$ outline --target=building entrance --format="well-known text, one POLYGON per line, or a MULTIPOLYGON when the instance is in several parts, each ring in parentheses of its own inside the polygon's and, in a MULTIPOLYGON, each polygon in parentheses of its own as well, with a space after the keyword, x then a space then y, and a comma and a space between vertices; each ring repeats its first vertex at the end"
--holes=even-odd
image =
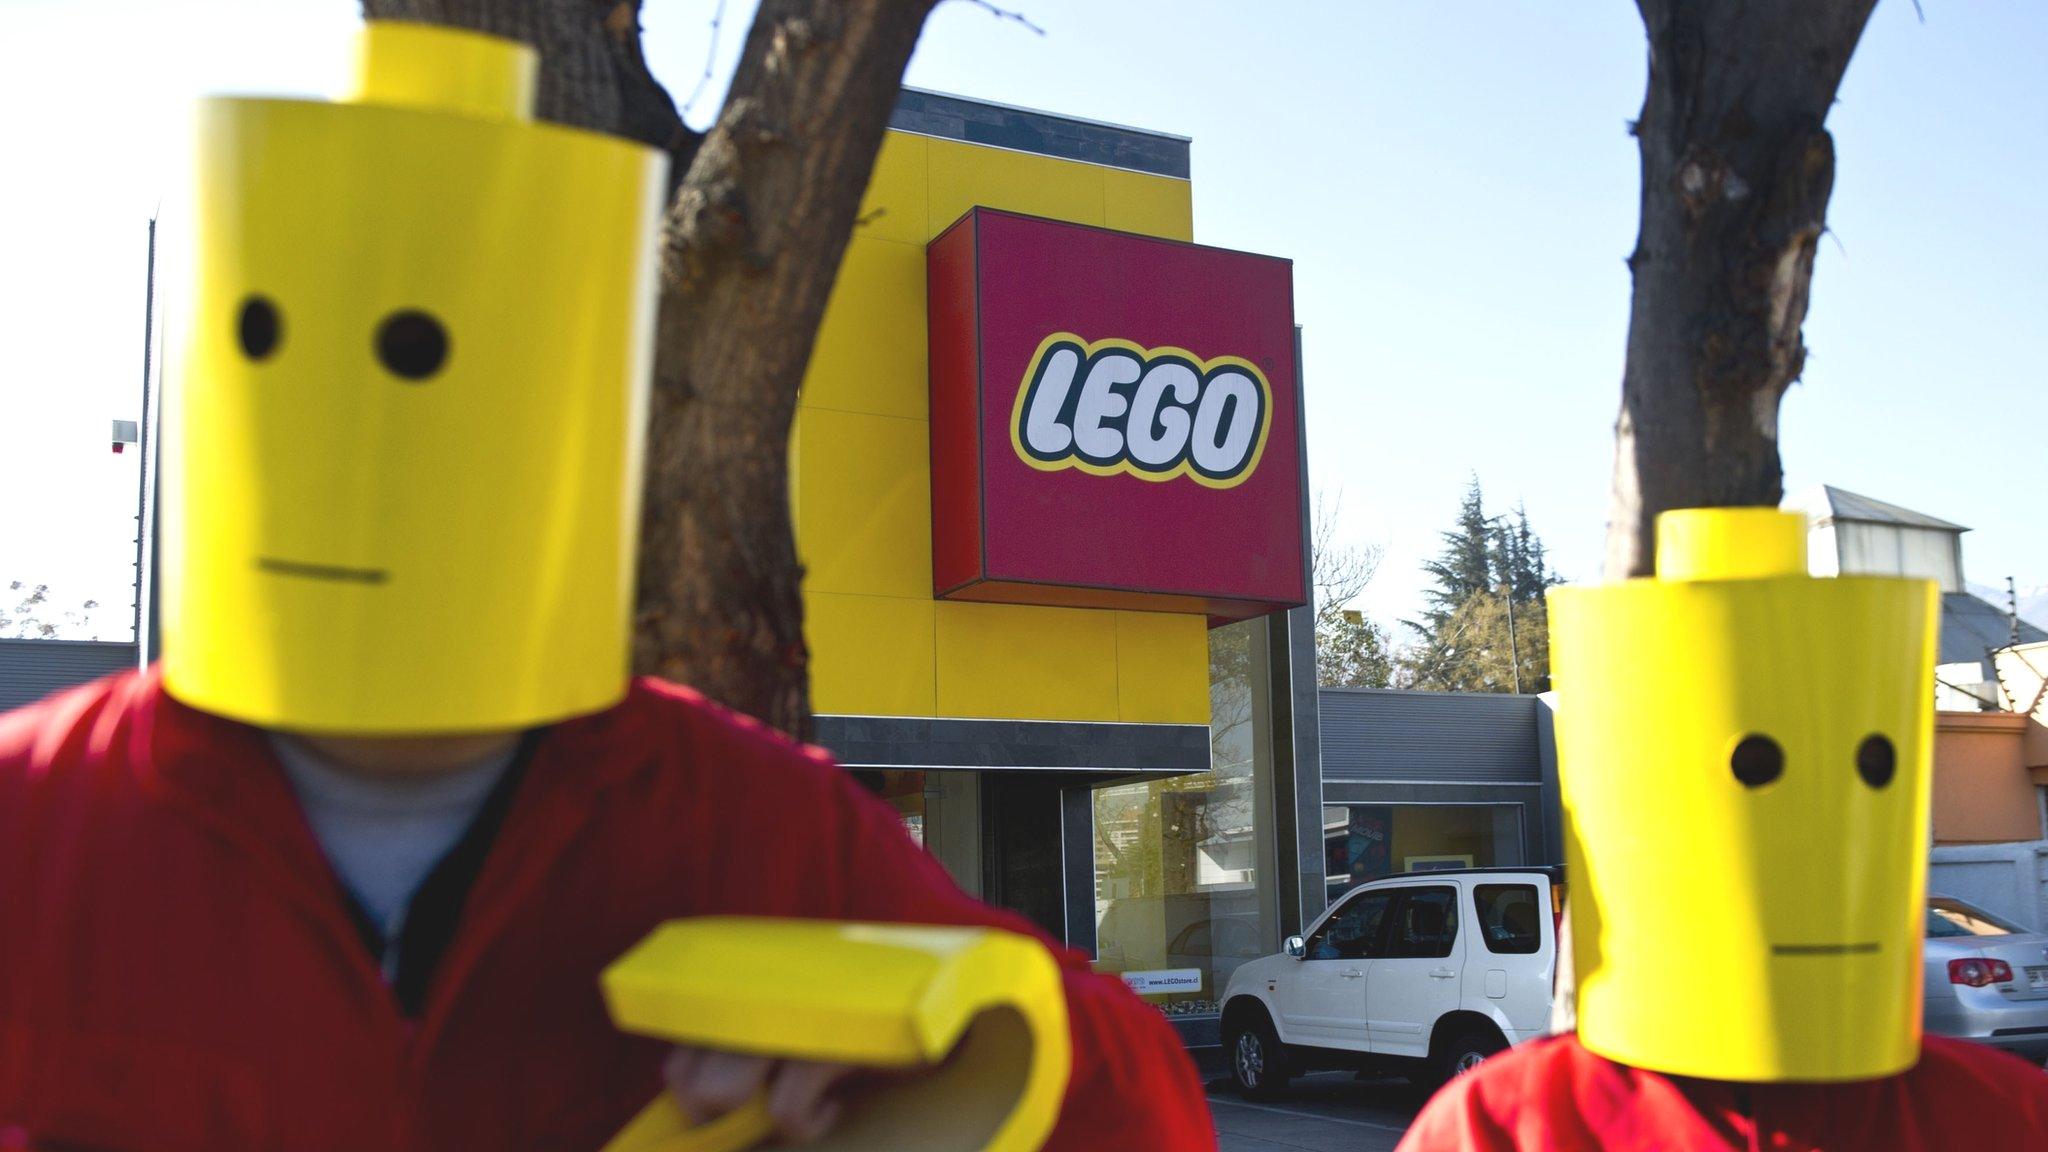
POLYGON ((1065 944, 1092 951, 1095 933, 1091 797, 1102 776, 1096 773, 990 769, 853 770, 857 780, 896 809, 907 828, 968 894, 1022 915, 1065 944))

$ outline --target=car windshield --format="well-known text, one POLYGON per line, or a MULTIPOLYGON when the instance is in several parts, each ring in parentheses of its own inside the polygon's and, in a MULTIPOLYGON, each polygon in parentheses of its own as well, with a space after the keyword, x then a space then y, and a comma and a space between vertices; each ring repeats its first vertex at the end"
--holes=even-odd
POLYGON ((1926 933, 1929 938, 1984 936, 2000 936, 2023 932, 2023 928, 1975 906, 1950 897, 1931 897, 1928 902, 1926 933))

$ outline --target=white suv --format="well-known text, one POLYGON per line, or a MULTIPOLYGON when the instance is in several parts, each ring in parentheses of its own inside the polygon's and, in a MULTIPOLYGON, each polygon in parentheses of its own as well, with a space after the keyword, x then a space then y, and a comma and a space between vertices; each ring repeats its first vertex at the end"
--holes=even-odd
POLYGON ((1223 994, 1222 1035, 1235 1081, 1244 1094, 1258 1099, 1282 1092, 1293 1075, 1320 1068, 1387 1067, 1420 1080, 1441 1081, 1475 1067, 1489 1055, 1546 1030, 1554 984, 1558 914, 1562 906, 1563 870, 1553 867, 1475 869, 1406 873, 1361 885, 1332 904, 1302 937, 1289 938, 1286 951, 1238 967, 1223 994))

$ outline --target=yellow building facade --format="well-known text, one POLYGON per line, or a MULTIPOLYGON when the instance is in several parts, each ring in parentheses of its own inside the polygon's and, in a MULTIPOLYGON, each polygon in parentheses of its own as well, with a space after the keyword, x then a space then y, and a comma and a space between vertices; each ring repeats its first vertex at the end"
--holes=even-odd
POLYGON ((976 205, 1183 241, 1192 240, 1192 200, 1189 180, 893 130, 881 149, 804 384, 792 451, 792 487, 799 551, 806 568, 805 601, 815 711, 826 714, 1206 725, 1209 721, 1207 620, 1197 615, 936 600, 933 595, 924 246, 976 205))

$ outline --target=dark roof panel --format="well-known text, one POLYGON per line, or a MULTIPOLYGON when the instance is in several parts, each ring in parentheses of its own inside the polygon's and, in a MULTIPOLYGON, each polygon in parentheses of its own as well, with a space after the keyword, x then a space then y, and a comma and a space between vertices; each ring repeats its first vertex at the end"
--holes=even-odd
POLYGON ((1190 178, 1190 141, 1185 137, 909 88, 902 89, 889 126, 897 130, 1182 179, 1190 178))
POLYGON ((1803 490, 1787 501, 1788 506, 1798 507, 1817 520, 1830 520, 1885 524, 1938 529, 1960 532, 1969 528, 1893 504, 1828 485, 1820 485, 1817 490, 1803 490))
MULTIPOLYGON (((2012 621, 2007 612, 1995 605, 1967 592, 1950 592, 1943 595, 1937 663, 1990 663, 1990 652, 2012 645, 2012 621)), ((2048 640, 2048 632, 2022 619, 2019 623, 2019 644, 2048 640)))
POLYGON ((111 673, 137 667, 138 658, 134 643, 118 643, 15 639, 0 639, 0 713, 32 703, 52 693, 91 681, 111 673))

